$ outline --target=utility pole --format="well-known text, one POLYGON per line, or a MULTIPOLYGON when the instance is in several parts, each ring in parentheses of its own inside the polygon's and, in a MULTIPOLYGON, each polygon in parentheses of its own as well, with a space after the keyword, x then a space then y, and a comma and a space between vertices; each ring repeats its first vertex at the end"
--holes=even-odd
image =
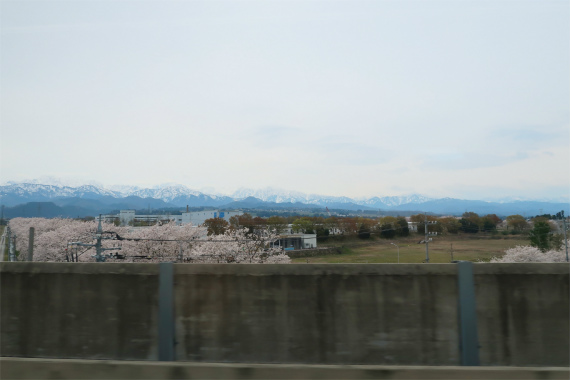
POLYGON ((106 258, 103 254, 104 251, 109 250, 120 250, 122 247, 104 248, 102 246, 102 238, 103 240, 102 233, 103 235, 101 220, 101 215, 99 215, 99 221, 97 230, 95 236, 96 240, 96 244, 87 244, 80 242, 71 242, 71 244, 78 246, 91 247, 95 247, 96 251, 96 262, 105 262, 106 258))
POLYGON ((33 261, 33 257, 34 239, 35 229, 34 227, 30 227, 29 232, 28 255, 27 260, 28 261, 33 261))
POLYGON ((568 227, 566 227, 566 218, 564 218, 564 244, 566 247, 566 262, 568 262, 568 237, 566 236, 566 232, 568 229, 568 227))
POLYGON ((428 233, 428 227, 427 214, 424 214, 424 219, 425 235, 424 242, 425 240, 426 256, 426 263, 429 263, 429 251, 428 244, 429 246, 428 233))
POLYGON ((182 242, 180 242, 179 245, 179 251, 178 262, 182 263, 183 261, 183 255, 182 242))
POLYGON ((451 245, 451 262, 453 262, 454 261, 453 256, 453 251, 452 242, 451 245))
POLYGON ((426 213, 424 213, 424 218, 425 236, 424 240, 426 248, 426 263, 429 263, 429 240, 430 240, 429 236, 433 236, 437 235, 437 232, 428 232, 428 224, 434 224, 438 222, 434 221, 430 221, 428 222, 426 213))
POLYGON ((15 235, 12 235, 11 231, 8 226, 8 232, 9 252, 9 260, 10 262, 14 262, 16 261, 15 248, 15 235))

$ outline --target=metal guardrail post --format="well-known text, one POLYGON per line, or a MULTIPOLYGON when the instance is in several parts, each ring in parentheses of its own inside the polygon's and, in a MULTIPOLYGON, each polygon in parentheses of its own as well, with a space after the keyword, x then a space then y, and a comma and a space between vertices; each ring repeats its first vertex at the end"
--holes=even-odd
POLYGON ((175 361, 174 342, 174 321, 173 272, 173 263, 159 263, 159 299, 158 334, 159 338, 158 351, 159 361, 175 361))
POLYGON ((456 261, 458 269, 458 304, 460 343, 460 351, 461 365, 466 366, 479 366, 479 349, 477 321, 475 293, 473 269, 473 263, 465 261, 456 261))

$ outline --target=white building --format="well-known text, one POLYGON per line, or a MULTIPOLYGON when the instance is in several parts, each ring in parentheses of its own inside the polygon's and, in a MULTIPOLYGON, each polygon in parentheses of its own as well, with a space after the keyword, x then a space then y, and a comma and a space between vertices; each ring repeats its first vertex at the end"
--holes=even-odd
POLYGON ((418 230, 418 222, 414 222, 408 221, 407 224, 408 224, 408 228, 410 232, 417 232, 418 230))
POLYGON ((242 212, 236 211, 221 211, 215 210, 191 212, 184 212, 180 215, 163 214, 149 215, 136 215, 134 210, 120 210, 119 215, 102 215, 103 221, 112 222, 118 219, 118 220, 121 225, 132 225, 136 222, 142 222, 155 223, 159 221, 166 222, 171 221, 175 221, 177 225, 183 225, 191 223, 197 226, 203 224, 205 220, 213 218, 220 218, 229 222, 231 217, 242 215, 242 212))
POLYGON ((296 233, 292 231, 292 226, 290 223, 287 228, 279 234, 279 239, 273 245, 281 247, 286 250, 301 249, 308 249, 317 247, 317 234, 312 234, 296 233))
POLYGON ((213 218, 218 218, 226 220, 229 223, 231 217, 236 216, 242 215, 244 213, 237 211, 221 211, 216 210, 212 211, 185 212, 183 212, 182 215, 175 215, 177 223, 181 225, 191 223, 194 225, 199 225, 203 224, 205 220, 213 218))

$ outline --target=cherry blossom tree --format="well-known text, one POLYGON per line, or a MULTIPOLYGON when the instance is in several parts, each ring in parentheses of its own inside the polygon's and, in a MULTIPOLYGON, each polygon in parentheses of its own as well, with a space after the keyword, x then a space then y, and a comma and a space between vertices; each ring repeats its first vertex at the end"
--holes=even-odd
POLYGON ((228 230, 224 235, 215 235, 209 236, 207 240, 202 241, 198 241, 189 258, 190 262, 211 263, 290 263, 290 259, 283 251, 280 247, 275 247, 273 244, 278 238, 274 231, 266 230, 250 233, 248 228, 228 230))
MULTIPOLYGON (((116 255, 107 255, 107 261, 125 262, 163 262, 168 261, 194 263, 289 263, 290 259, 281 249, 272 245, 279 238, 273 231, 261 230, 252 233, 246 228, 228 230, 225 234, 208 236, 206 228, 193 226, 189 224, 180 226, 172 222, 148 227, 121 227, 106 223, 102 224, 103 235, 102 248, 117 248, 116 255)), ((10 227, 18 237, 18 249, 27 251, 29 226, 36 229, 34 261, 43 261, 62 262, 69 261, 72 250, 78 261, 84 262, 95 261, 95 248, 84 245, 95 245, 98 222, 93 220, 88 222, 69 219, 15 218, 10 221, 10 227)))
POLYGON ((173 222, 163 224, 159 224, 148 227, 131 228, 126 232, 119 236, 122 242, 121 253, 127 261, 131 261, 142 260, 154 262, 173 261, 183 262, 185 257, 189 255, 197 241, 205 236, 207 232, 206 228, 196 227, 189 224, 178 226, 173 222))
POLYGON ((530 246, 516 246, 516 247, 505 250, 505 255, 501 257, 495 257, 491 259, 490 263, 529 263, 536 262, 534 263, 545 262, 566 262, 565 252, 561 250, 551 250, 543 252, 539 248, 530 246))
POLYGON ((87 242, 92 240, 93 233, 96 229, 96 224, 93 222, 86 222, 69 219, 53 218, 55 219, 37 218, 13 218, 9 224, 10 228, 17 237, 17 247, 20 252, 24 252, 28 250, 29 241, 28 240, 30 227, 34 227, 35 231, 34 246, 34 261, 66 261, 66 249, 69 241, 73 240, 78 241, 87 242))

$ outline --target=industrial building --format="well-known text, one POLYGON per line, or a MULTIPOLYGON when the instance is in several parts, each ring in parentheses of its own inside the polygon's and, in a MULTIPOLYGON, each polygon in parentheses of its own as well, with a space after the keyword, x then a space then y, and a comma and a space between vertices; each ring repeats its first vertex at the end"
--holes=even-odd
POLYGON ((203 224, 205 220, 213 218, 220 218, 229 222, 230 217, 242 215, 243 213, 239 211, 222 211, 214 210, 191 212, 184 212, 179 215, 167 214, 143 215, 136 215, 135 210, 120 210, 119 214, 111 215, 102 215, 102 219, 107 222, 113 222, 118 221, 122 226, 130 225, 134 225, 137 223, 147 223, 151 224, 159 222, 166 222, 175 221, 177 225, 184 225, 190 223, 197 226, 203 224))

